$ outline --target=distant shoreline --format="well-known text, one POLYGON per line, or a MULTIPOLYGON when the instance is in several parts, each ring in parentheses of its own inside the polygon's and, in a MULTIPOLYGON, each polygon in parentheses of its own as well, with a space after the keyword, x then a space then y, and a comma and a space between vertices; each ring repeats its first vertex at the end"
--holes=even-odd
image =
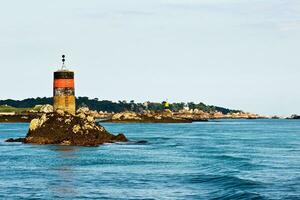
POLYGON ((32 119, 36 118, 40 116, 40 114, 29 115, 27 114, 19 114, 15 115, 0 115, 0 123, 30 123, 32 119))
MULTIPOLYGON (((239 119, 246 119, 250 120, 259 119, 271 119, 269 118, 230 118, 226 117, 222 118, 218 118, 198 119, 189 119, 173 117, 164 117, 160 119, 158 118, 150 118, 152 117, 146 118, 135 119, 131 118, 125 118, 113 119, 112 116, 108 117, 100 117, 95 116, 95 118, 98 122, 99 123, 148 123, 185 123, 202 122, 206 122, 215 120, 230 119, 234 119, 232 120, 239 119)), ((44 113, 22 113, 24 114, 6 115, 0 115, 0 123, 30 123, 32 119, 38 118, 44 113)), ((109 116, 110 114, 106 115, 109 116)))
MULTIPOLYGON (((155 110, 143 109, 143 107, 139 107, 138 111, 133 111, 137 108, 131 107, 130 106, 127 110, 118 112, 112 112, 93 110, 86 106, 82 106, 77 110, 77 114, 82 112, 88 115, 90 115, 95 119, 101 119, 101 122, 126 123, 190 123, 199 121, 204 122, 211 120, 226 119, 300 119, 300 116, 296 115, 286 118, 282 118, 275 116, 271 117, 263 116, 258 115, 258 114, 240 111, 224 112, 225 113, 215 110, 206 110, 206 108, 200 109, 196 108, 191 110, 189 107, 185 107, 179 110, 173 110, 170 108, 161 108, 159 107, 155 110)), ((45 104, 43 105, 37 105, 31 108, 25 108, 15 107, 7 105, 0 105, 0 123, 7 123, 30 122, 33 118, 38 118, 45 113, 50 113, 54 111, 53 106, 49 104, 45 104)), ((126 110, 126 107, 121 108, 126 110)), ((137 105, 132 103, 131 105, 137 105)), ((160 104, 157 105, 161 106, 160 104)))

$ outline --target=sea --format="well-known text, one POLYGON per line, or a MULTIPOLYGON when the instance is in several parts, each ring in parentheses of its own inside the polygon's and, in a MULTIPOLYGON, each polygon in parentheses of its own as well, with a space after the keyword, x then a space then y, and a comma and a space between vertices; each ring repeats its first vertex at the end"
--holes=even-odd
POLYGON ((28 129, 28 123, 0 123, 0 199, 150 199, 226 199, 230 200, 239 199, 300 199, 300 120, 277 120, 220 120, 187 124, 142 124, 102 123, 104 127, 112 133, 123 133, 132 141, 127 143, 107 144, 96 147, 89 147, 46 145, 36 145, 17 143, 5 143, 4 139, 11 138, 24 137, 28 129))

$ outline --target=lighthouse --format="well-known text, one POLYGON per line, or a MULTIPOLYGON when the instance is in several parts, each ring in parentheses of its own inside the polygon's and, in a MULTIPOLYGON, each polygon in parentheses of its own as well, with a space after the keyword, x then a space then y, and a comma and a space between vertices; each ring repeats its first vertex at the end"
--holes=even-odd
POLYGON ((67 69, 65 65, 65 55, 62 55, 62 66, 60 70, 54 72, 53 96, 53 105, 54 111, 61 110, 65 112, 70 114, 75 115, 76 110, 75 95, 75 87, 74 76, 74 72, 67 69))

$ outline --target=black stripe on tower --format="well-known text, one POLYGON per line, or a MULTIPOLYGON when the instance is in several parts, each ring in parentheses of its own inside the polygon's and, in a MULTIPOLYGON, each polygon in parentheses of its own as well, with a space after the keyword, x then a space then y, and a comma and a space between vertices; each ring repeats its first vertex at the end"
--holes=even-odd
POLYGON ((54 96, 75 96, 75 92, 74 88, 55 88, 54 91, 54 96))
POLYGON ((67 72, 61 71, 57 71, 59 72, 54 72, 54 79, 74 79, 74 72, 65 71, 67 72))

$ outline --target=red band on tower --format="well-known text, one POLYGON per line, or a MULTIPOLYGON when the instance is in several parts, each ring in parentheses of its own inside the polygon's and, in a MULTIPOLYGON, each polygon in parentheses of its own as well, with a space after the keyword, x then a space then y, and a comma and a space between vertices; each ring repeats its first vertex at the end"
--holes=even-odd
POLYGON ((74 80, 75 79, 55 79, 54 82, 54 88, 73 88, 75 87, 74 80))

